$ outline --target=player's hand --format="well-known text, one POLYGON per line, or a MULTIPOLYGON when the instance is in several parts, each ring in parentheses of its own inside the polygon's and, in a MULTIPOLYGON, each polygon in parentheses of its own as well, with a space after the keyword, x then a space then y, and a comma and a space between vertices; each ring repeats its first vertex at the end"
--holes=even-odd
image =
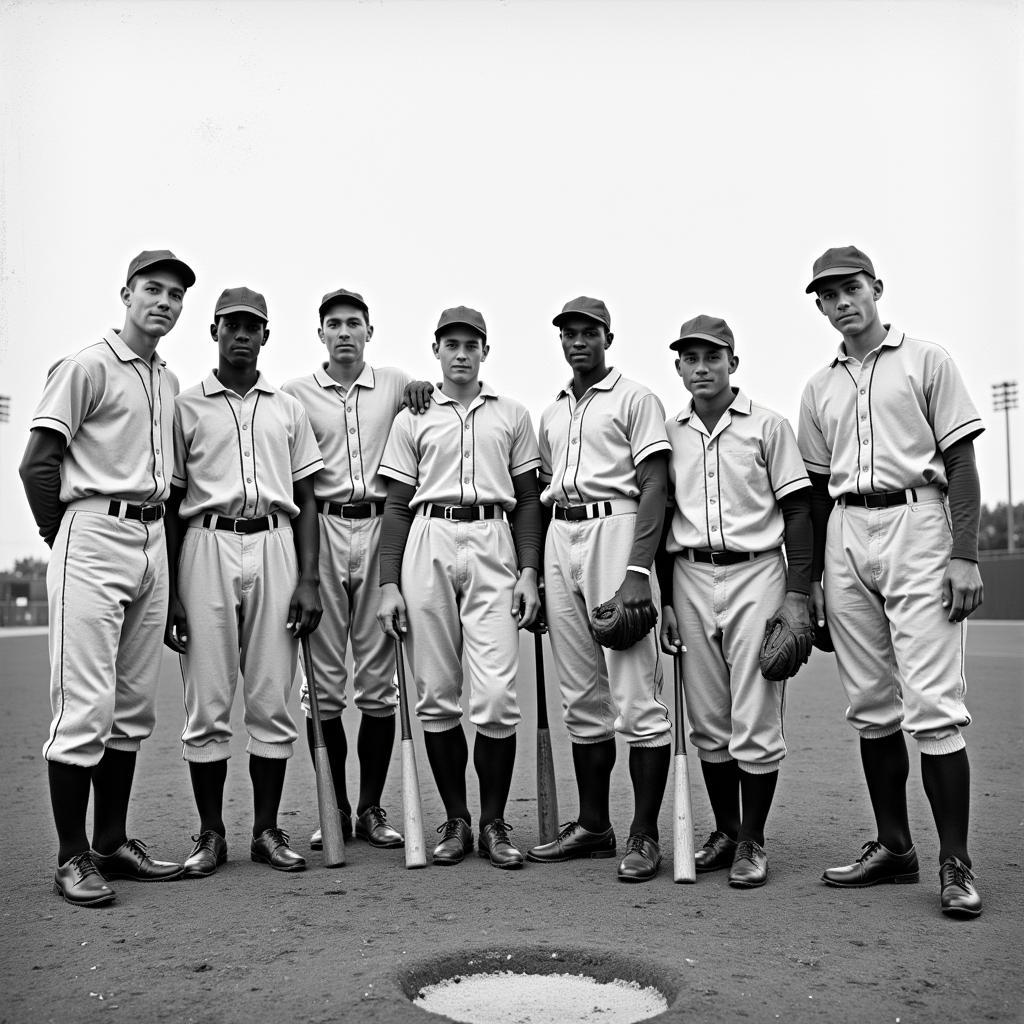
POLYGON ((825 609, 825 599, 822 585, 819 581, 810 583, 810 593, 807 599, 808 610, 813 624, 820 629, 824 628, 826 624, 825 609))
POLYGON ((300 639, 316 630, 322 615, 322 607, 319 591, 319 585, 311 580, 300 580, 291 598, 286 626, 291 632, 294 638, 300 639))
POLYGON ((628 571, 616 592, 625 607, 637 609, 641 613, 643 623, 648 631, 654 627, 657 621, 657 612, 654 606, 650 577, 642 573, 628 571))
POLYGON ((404 388, 401 408, 408 408, 413 415, 418 415, 426 412, 430 405, 430 396, 435 389, 432 383, 425 381, 412 381, 404 388))
POLYGON ((531 633, 544 635, 548 632, 545 597, 545 586, 542 578, 537 582, 539 604, 537 613, 532 622, 525 626, 531 633))
POLYGON ((532 568, 523 568, 514 587, 511 614, 517 617, 519 628, 530 628, 538 616, 541 606, 537 582, 537 571, 532 568))
POLYGON ((183 604, 178 597, 173 596, 170 603, 164 637, 164 642, 167 647, 179 654, 187 653, 188 633, 187 618, 183 604))
POLYGON ((959 558, 950 558, 942 580, 942 607, 948 610, 948 621, 959 622, 971 615, 982 604, 984 589, 979 568, 975 562, 959 558))
POLYGON ((394 639, 402 640, 407 632, 406 605, 398 586, 393 583, 383 584, 381 591, 381 599, 377 615, 378 623, 383 632, 394 639))
POLYGON ((678 653, 687 651, 677 625, 677 620, 673 607, 665 605, 662 610, 661 627, 659 634, 660 645, 663 653, 674 656, 678 653))
POLYGON ((808 596, 795 592, 787 592, 782 605, 770 619, 774 619, 776 615, 783 613, 788 617, 795 627, 801 627, 807 632, 801 633, 794 629, 794 633, 797 638, 797 653, 805 663, 809 657, 812 649, 813 628, 808 596))

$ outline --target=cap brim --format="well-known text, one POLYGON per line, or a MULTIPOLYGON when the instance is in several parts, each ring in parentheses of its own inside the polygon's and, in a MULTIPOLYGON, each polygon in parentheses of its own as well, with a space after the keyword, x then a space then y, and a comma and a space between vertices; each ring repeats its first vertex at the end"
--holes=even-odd
POLYGON ((254 315, 265 322, 270 322, 266 313, 250 305, 244 304, 233 304, 222 308, 218 308, 215 312, 215 317, 238 312, 245 312, 254 315))
POLYGON ((670 349, 679 350, 687 340, 703 340, 720 347, 725 347, 733 350, 733 345, 713 335, 697 332, 699 333, 688 334, 681 337, 670 343, 670 349))
POLYGON ((365 316, 368 316, 368 305, 351 296, 339 296, 319 305, 318 313, 321 321, 326 311, 337 305, 348 305, 362 310, 365 316))
POLYGON ((574 316, 581 316, 593 321, 607 328, 610 326, 607 321, 596 315, 590 312, 581 310, 573 310, 564 310, 551 321, 554 326, 561 326, 561 322, 567 318, 574 316))
POLYGON ((443 331, 449 328, 461 326, 466 327, 481 335, 486 340, 487 336, 486 331, 482 329, 479 325, 463 320, 454 320, 440 325, 434 330, 435 338, 443 331))
POLYGON ((839 277, 847 277, 862 273, 870 273, 870 271, 863 267, 834 267, 815 276, 805 289, 805 293, 811 293, 815 291, 819 282, 830 278, 839 277))
POLYGON ((181 276, 184 284, 186 288, 190 288, 195 284, 196 278, 195 274, 189 266, 182 261, 177 259, 160 259, 136 269, 132 275, 133 277, 158 267, 163 267, 172 269, 178 272, 181 276))

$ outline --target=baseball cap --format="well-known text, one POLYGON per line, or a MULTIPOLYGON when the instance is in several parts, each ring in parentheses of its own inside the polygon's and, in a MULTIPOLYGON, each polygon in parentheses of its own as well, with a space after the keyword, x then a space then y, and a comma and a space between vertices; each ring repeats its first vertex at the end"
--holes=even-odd
POLYGON ((146 269, 158 265, 167 265, 177 270, 181 275, 186 288, 194 286, 196 278, 194 272, 187 264, 180 260, 169 250, 153 250, 140 252, 129 264, 126 277, 126 285, 137 274, 146 269))
POLYGON ((585 296, 580 296, 566 303, 561 311, 551 322, 556 326, 560 326, 563 319, 571 315, 582 315, 598 322, 610 330, 610 314, 604 302, 598 299, 585 296))
POLYGON ((812 279, 805 289, 806 293, 816 292, 819 281, 831 277, 844 277, 863 272, 874 278, 876 275, 871 261, 865 253, 851 245, 837 248, 830 248, 813 263, 812 279))
POLYGON ((336 304, 349 304, 362 309, 367 318, 369 317, 368 305, 361 294, 342 288, 323 295, 319 308, 319 316, 322 321, 326 310, 336 304))
POLYGON ((243 286, 225 289, 217 301, 214 317, 235 312, 249 312, 268 322, 267 304, 263 295, 243 286))
POLYGON ((459 306, 446 309, 442 312, 435 330, 435 337, 440 333, 442 329, 454 325, 462 325, 470 327, 479 332, 486 340, 487 334, 485 322, 481 313, 471 308, 464 306, 459 306))
POLYGON ((733 333, 724 319, 703 315, 699 315, 687 321, 680 327, 678 338, 670 343, 669 348, 675 350, 681 350, 686 339, 697 339, 706 341, 721 347, 727 347, 734 352, 734 338, 733 333))

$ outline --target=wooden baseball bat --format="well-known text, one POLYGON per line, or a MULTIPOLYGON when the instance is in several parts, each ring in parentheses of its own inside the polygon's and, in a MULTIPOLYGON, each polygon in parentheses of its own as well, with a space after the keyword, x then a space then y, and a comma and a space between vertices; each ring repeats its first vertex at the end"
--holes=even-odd
POLYGON ((405 862, 408 869, 421 868, 427 865, 424 837, 419 782, 410 722, 403 645, 401 640, 395 639, 395 647, 399 692, 399 708, 401 735, 402 769, 402 786, 405 841, 405 862))
POLYGON ((319 816, 323 842, 323 862, 325 867, 337 867, 345 864, 345 851, 340 812, 338 806, 332 771, 322 729, 315 674, 308 636, 302 636, 301 644, 313 732, 313 755, 319 816))
POLYGON ((674 793, 674 882, 692 883, 696 881, 694 854, 694 841, 689 774, 684 735, 685 731, 685 722, 683 690, 683 651, 677 651, 673 658, 674 666, 675 711, 676 715, 674 793))
POLYGON ((541 633, 534 633, 535 649, 537 716, 537 799, 539 836, 542 844, 552 842, 558 835, 559 818, 556 783, 547 712, 543 646, 541 633))

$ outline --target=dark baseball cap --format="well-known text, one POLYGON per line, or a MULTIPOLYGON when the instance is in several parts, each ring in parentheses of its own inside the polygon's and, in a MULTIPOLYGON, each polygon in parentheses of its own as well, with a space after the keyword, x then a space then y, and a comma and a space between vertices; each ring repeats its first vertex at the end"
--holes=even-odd
POLYGON ((806 293, 816 292, 820 281, 832 277, 845 277, 864 272, 874 279, 876 275, 871 261, 867 255, 855 247, 851 245, 837 248, 830 248, 813 263, 812 279, 805 289, 806 293))
POLYGON ((485 321, 481 313, 469 307, 463 306, 458 306, 446 309, 442 312, 435 330, 435 338, 444 328, 456 325, 463 325, 478 331, 486 340, 487 332, 485 321))
POLYGON ((351 305, 362 309, 368 321, 369 315, 368 305, 361 294, 341 288, 323 295, 319 308, 319 316, 322 321, 326 311, 334 305, 339 304, 351 305))
POLYGON ((146 269, 159 265, 167 266, 177 271, 182 277, 183 282, 186 288, 194 286, 196 278, 194 272, 187 264, 180 260, 169 250, 155 250, 140 252, 129 264, 126 279, 126 285, 136 275, 146 269))
POLYGON ((724 319, 703 315, 699 315, 684 323, 680 328, 678 338, 670 343, 670 349, 679 351, 683 348, 686 340, 691 339, 702 340, 721 347, 726 347, 734 352, 734 338, 733 333, 724 319))
POLYGON ((215 317, 236 312, 247 312, 257 316, 266 322, 268 321, 267 305, 263 295, 243 286, 225 289, 221 294, 215 308, 215 317))
POLYGON ((610 330, 610 314, 604 302, 598 299, 585 296, 580 296, 566 303, 561 311, 551 322, 556 326, 561 326, 562 321, 572 315, 581 315, 598 322, 610 330))

